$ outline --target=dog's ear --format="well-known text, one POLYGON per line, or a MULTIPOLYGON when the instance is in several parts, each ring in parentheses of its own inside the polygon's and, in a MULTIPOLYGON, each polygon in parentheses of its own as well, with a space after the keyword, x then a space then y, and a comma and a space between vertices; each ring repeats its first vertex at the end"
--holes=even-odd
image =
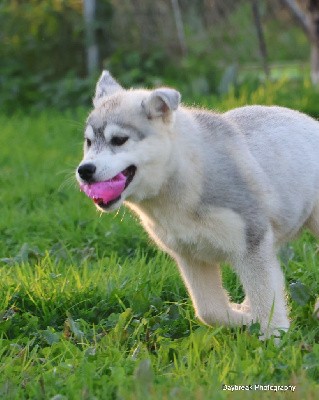
POLYGON ((168 116, 177 109, 179 105, 181 100, 181 96, 179 92, 174 89, 168 88, 159 88, 152 91, 148 97, 142 101, 142 107, 146 114, 149 119, 168 116))
POLYGON ((100 98, 107 97, 111 95, 120 90, 123 90, 122 86, 116 82, 116 81, 111 75, 108 71, 104 70, 101 75, 97 83, 96 88, 95 95, 93 99, 93 103, 96 108, 100 102, 100 98))

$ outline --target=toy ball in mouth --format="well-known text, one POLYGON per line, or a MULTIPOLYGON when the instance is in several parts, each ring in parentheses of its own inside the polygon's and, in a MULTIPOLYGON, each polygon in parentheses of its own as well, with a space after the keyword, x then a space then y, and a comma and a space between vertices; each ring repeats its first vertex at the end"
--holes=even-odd
POLYGON ((125 188, 127 178, 122 172, 117 175, 111 179, 104 181, 88 184, 80 184, 80 189, 90 198, 97 204, 103 204, 105 205, 113 200, 117 199, 121 194, 125 188))

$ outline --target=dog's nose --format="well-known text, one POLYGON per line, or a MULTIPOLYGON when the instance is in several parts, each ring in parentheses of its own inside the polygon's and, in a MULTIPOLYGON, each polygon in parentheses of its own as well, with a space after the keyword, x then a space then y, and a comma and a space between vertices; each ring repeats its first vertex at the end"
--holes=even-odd
POLYGON ((93 176, 96 170, 96 166, 94 164, 90 163, 85 163, 87 164, 80 165, 78 168, 78 173, 82 180, 89 182, 93 180, 93 176))

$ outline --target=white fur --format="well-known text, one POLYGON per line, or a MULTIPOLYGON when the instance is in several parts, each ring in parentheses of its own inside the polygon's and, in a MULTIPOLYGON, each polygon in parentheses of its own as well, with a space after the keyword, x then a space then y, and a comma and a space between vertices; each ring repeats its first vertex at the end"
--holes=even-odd
POLYGON ((86 149, 82 163, 93 162, 97 167, 95 179, 99 181, 109 179, 133 163, 137 168, 134 179, 123 193, 120 200, 107 210, 114 210, 124 202, 139 216, 142 224, 156 243, 175 259, 194 304, 198 318, 210 325, 216 323, 239 325, 259 321, 265 336, 289 327, 286 306, 283 274, 276 256, 277 247, 294 237, 305 225, 319 236, 319 123, 303 114, 285 108, 256 106, 239 108, 223 114, 181 107, 179 93, 172 89, 164 88, 153 91, 139 90, 126 91, 116 83, 110 81, 110 75, 105 75, 102 88, 97 85, 96 106, 88 120, 87 135, 107 124, 104 130, 105 142, 101 148, 86 149), (224 260, 232 264, 244 287, 246 298, 243 304, 231 304, 222 286, 219 265, 224 260), (129 140, 116 150, 108 143, 115 134, 129 135, 129 140), (107 92, 106 82, 110 83, 110 94, 100 95, 107 92))

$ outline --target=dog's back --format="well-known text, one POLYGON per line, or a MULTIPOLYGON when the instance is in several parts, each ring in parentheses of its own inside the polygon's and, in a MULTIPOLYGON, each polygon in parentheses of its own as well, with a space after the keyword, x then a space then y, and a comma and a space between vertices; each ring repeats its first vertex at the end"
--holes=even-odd
POLYGON ((281 107, 247 106, 230 111, 224 114, 226 119, 235 123, 244 135, 250 151, 264 172, 276 194, 276 203, 272 208, 272 218, 275 222, 280 241, 290 239, 307 222, 315 205, 319 202, 319 123, 306 115, 296 111, 281 107))

